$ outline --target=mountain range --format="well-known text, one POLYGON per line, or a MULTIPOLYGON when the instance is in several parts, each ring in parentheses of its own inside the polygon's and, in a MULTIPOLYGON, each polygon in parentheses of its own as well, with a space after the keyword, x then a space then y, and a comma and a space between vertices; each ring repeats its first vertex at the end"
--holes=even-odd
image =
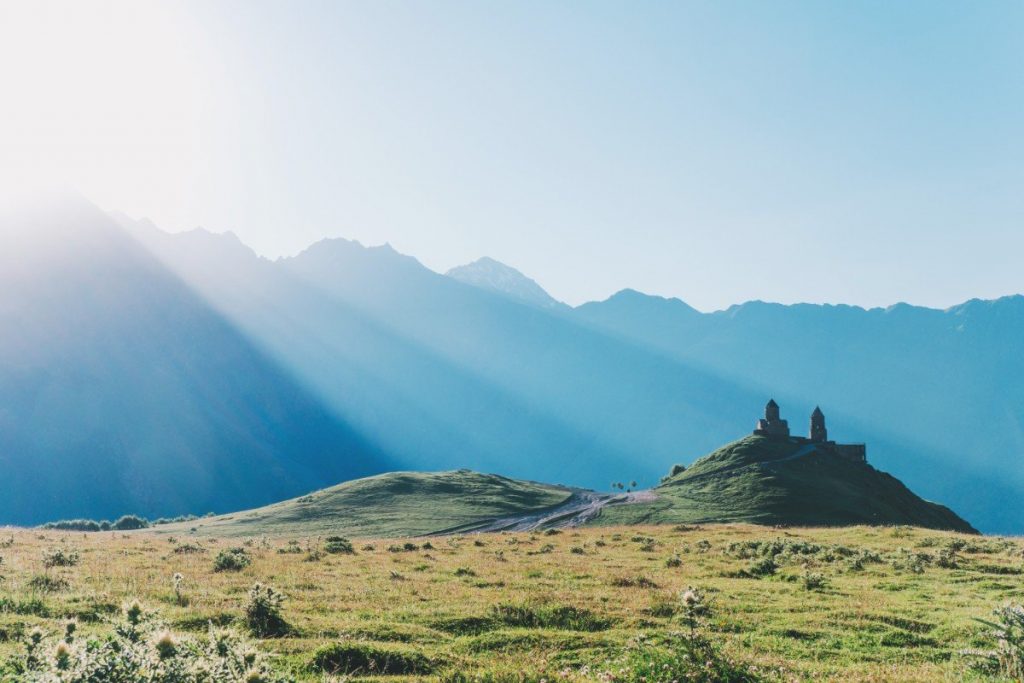
POLYGON ((1024 362, 1018 348, 1024 333, 1024 296, 970 302, 943 311, 900 304, 886 309, 751 302, 704 314, 679 301, 629 291, 574 308, 558 303, 524 274, 489 259, 441 275, 389 247, 368 247, 343 239, 321 240, 293 258, 262 259, 230 233, 164 233, 148 222, 107 214, 76 198, 0 216, 0 467, 12 475, 0 481, 0 522, 28 524, 66 516, 111 517, 130 511, 152 517, 260 506, 352 478, 396 469, 433 470, 461 467, 603 490, 611 480, 654 484, 672 462, 687 464, 751 427, 767 397, 774 395, 792 418, 821 404, 837 439, 869 443, 869 458, 926 498, 944 501, 982 531, 1024 531, 1024 512, 1014 504, 1024 490, 1024 362))

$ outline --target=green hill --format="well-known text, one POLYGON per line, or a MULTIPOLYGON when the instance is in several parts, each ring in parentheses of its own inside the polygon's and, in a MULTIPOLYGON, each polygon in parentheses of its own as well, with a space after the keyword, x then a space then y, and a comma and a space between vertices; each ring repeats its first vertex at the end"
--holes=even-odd
POLYGON ((750 436, 722 447, 648 491, 614 495, 514 479, 464 470, 431 473, 397 472, 352 481, 266 507, 154 528, 162 533, 226 536, 341 534, 356 537, 398 537, 474 531, 518 530, 586 524, 615 525, 742 522, 766 525, 817 526, 874 525, 904 525, 975 533, 973 527, 946 507, 921 499, 895 478, 863 462, 846 459, 818 444, 750 436))
POLYGON ((786 440, 782 441, 759 436, 748 436, 725 446, 696 461, 690 468, 667 479, 652 491, 657 495, 653 500, 626 506, 609 506, 604 509, 594 523, 607 524, 737 522, 815 526, 902 524, 929 528, 976 532, 971 525, 944 506, 921 499, 897 479, 867 464, 844 459, 820 447, 786 440))
POLYGON ((395 472, 347 482, 300 497, 257 509, 207 518, 191 522, 155 527, 160 532, 181 533, 195 529, 195 534, 219 536, 342 534, 357 537, 388 537, 425 535, 468 528, 487 520, 539 512, 559 505, 571 497, 572 490, 559 486, 516 480, 496 475, 459 470, 433 473, 395 472))

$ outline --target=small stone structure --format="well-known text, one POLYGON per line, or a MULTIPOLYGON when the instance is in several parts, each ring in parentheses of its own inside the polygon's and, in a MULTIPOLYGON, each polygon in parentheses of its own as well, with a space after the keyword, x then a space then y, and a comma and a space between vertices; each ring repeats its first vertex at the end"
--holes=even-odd
POLYGON ((808 437, 791 436, 787 420, 781 419, 779 405, 772 399, 766 405, 764 418, 758 420, 754 431, 755 435, 802 444, 813 444, 822 452, 831 454, 855 462, 866 463, 866 444, 839 444, 834 441, 829 441, 825 421, 825 417, 820 407, 816 407, 811 416, 808 437))

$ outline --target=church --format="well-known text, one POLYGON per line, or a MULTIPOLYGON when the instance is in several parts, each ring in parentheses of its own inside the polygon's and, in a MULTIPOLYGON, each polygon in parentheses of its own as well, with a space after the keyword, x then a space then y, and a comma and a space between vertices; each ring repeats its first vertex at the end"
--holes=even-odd
POLYGON ((810 418, 809 432, 807 437, 791 436, 787 420, 781 419, 780 409, 774 399, 770 399, 765 408, 764 418, 758 420, 753 434, 759 436, 802 444, 813 444, 820 447, 823 452, 830 453, 849 460, 866 463, 866 446, 862 444, 840 444, 828 440, 824 414, 819 407, 815 408, 810 418))

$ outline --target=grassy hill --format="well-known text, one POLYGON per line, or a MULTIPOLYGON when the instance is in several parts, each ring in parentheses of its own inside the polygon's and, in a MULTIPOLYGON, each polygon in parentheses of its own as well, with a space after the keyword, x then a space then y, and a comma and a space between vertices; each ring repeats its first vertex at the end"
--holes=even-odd
POLYGON ((540 511, 558 505, 569 498, 572 491, 564 487, 511 479, 496 475, 459 470, 433 473, 395 472, 347 482, 297 498, 257 509, 207 518, 191 522, 157 527, 159 532, 225 536, 341 534, 360 537, 414 536, 457 531, 485 520, 540 511))
POLYGON ((658 497, 651 502, 605 508, 596 522, 602 524, 737 522, 807 526, 829 526, 863 524, 904 524, 932 528, 974 532, 973 527, 946 507, 921 499, 895 478, 868 465, 846 460, 819 449, 808 452, 802 444, 756 436, 748 436, 725 446, 696 461, 690 468, 670 478, 654 489, 658 497))

